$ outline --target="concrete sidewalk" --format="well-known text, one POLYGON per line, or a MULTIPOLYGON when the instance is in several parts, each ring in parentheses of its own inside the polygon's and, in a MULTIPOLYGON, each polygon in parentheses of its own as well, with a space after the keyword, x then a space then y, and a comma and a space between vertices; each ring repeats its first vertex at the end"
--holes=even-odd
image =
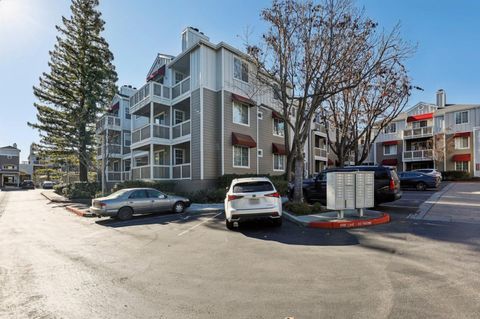
POLYGON ((419 208, 418 213, 409 217, 413 219, 436 221, 458 222, 471 223, 480 223, 480 183, 476 182, 452 182, 441 191, 434 194, 423 204, 419 208))

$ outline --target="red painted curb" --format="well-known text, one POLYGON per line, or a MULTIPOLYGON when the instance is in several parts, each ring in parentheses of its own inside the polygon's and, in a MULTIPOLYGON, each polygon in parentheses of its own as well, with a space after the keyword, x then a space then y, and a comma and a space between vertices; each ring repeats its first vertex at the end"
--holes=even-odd
POLYGON ((71 212, 79 216, 84 217, 88 216, 90 214, 83 211, 70 206, 66 206, 65 208, 71 212))
POLYGON ((382 213, 382 216, 374 218, 368 219, 357 220, 347 221, 340 221, 318 222, 311 222, 307 224, 307 227, 315 228, 334 229, 354 228, 359 227, 370 226, 374 225, 383 224, 390 222, 390 216, 386 213, 382 213))

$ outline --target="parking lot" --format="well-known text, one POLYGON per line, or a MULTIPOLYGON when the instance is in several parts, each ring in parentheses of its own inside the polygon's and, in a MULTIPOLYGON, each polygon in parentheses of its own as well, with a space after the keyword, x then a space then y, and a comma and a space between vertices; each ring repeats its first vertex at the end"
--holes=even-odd
POLYGON ((104 218, 82 218, 67 212, 61 204, 49 203, 36 191, 6 192, 3 202, 5 209, 0 221, 0 317, 13 318, 224 318, 327 318, 339 317, 370 318, 402 317, 478 318, 480 309, 479 244, 478 227, 406 220, 407 209, 398 207, 392 223, 369 228, 333 231, 304 228, 286 221, 280 229, 265 223, 247 223, 234 232, 226 229, 222 212, 193 213, 141 216, 125 222, 104 218))

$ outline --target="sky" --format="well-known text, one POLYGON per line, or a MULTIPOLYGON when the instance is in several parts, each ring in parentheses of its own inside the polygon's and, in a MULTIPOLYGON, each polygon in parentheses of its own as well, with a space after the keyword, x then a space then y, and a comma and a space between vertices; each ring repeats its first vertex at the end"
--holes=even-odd
MULTIPOLYGON (((407 105, 411 106, 420 101, 435 103, 435 92, 442 87, 447 93, 447 103, 480 103, 480 34, 479 30, 480 12, 480 1, 462 0, 401 0, 357 0, 355 5, 365 9, 365 14, 378 22, 379 27, 388 31, 400 22, 402 38, 417 47, 416 53, 406 62, 413 85, 421 87, 425 91, 414 91, 407 105)), ((100 10, 106 23, 103 35, 107 40, 115 57, 114 61, 119 79, 118 86, 129 84, 139 88, 145 81, 146 74, 158 52, 175 55, 181 51, 180 34, 185 27, 192 26, 199 28, 215 43, 223 41, 241 49, 245 42, 245 35, 249 29, 249 41, 255 43, 266 28, 260 17, 260 10, 270 5, 270 0, 244 0, 240 1, 204 0, 200 1, 188 0, 167 1, 161 0, 100 0, 100 10)), ((49 51, 53 49, 56 39, 55 25, 61 24, 61 16, 70 17, 70 0, 0 0, 0 146, 17 144, 21 151, 21 160, 27 160, 30 143, 38 141, 38 132, 27 126, 27 121, 36 122, 35 99, 32 88, 42 73, 48 71, 49 51)))

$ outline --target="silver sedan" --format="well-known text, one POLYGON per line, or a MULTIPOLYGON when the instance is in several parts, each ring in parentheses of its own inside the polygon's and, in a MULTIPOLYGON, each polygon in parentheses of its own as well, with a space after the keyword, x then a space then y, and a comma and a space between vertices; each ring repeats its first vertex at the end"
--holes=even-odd
POLYGON ((90 208, 90 212, 98 216, 106 216, 115 217, 123 220, 127 220, 131 218, 133 214, 142 214, 171 211, 178 213, 183 212, 185 208, 190 206, 190 200, 183 197, 172 195, 167 195, 155 189, 149 188, 132 188, 120 190, 106 197, 98 198, 92 200, 92 204, 90 208))

